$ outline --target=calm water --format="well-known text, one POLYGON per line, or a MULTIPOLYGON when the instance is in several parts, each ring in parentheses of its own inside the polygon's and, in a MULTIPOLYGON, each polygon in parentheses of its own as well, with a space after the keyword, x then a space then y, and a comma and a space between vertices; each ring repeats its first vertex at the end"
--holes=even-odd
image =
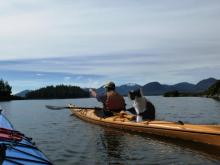
MULTIPOLYGON (((4 102, 0 103, 5 110, 4 113, 18 130, 33 138, 39 148, 48 156, 50 160, 59 165, 86 164, 220 164, 220 160, 219 151, 198 146, 190 143, 186 143, 179 141, 166 140, 139 134, 131 133, 103 127, 84 122, 73 116, 68 110, 52 111, 45 108, 45 105, 65 105, 69 103, 73 103, 82 106, 100 106, 95 99, 66 99, 64 100, 40 100, 18 101, 4 102)), ((157 112, 156 115, 157 119, 163 120, 176 121, 180 120, 191 123, 220 124, 220 102, 211 99, 203 98, 192 98, 194 97, 179 98, 147 97, 155 104, 157 112)), ((128 106, 131 104, 127 101, 128 106)))

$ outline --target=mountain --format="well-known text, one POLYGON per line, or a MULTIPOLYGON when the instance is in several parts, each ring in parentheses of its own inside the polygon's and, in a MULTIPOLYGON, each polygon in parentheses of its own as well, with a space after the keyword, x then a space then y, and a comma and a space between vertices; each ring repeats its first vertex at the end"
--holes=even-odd
POLYGON ((16 94, 15 95, 15 96, 24 97, 25 97, 27 93, 31 92, 31 90, 25 90, 20 92, 16 94))
POLYGON ((180 83, 173 85, 173 88, 178 91, 181 92, 191 92, 192 90, 193 88, 194 90, 195 85, 187 82, 184 82, 180 83))
POLYGON ((165 92, 172 90, 172 87, 168 85, 163 85, 158 82, 151 82, 147 84, 146 84, 142 87, 144 95, 160 95, 164 93, 165 92))
POLYGON ((158 82, 152 82, 147 84, 143 86, 143 90, 145 95, 162 95, 167 92, 174 91, 184 92, 197 93, 206 91, 209 87, 215 83, 216 83, 217 80, 213 78, 209 78, 201 81, 196 84, 192 84, 187 82, 182 82, 177 84, 171 85, 167 85, 161 84, 158 82))
POLYGON ((209 79, 205 79, 199 82, 198 82, 194 88, 194 92, 202 92, 206 90, 211 86, 217 82, 217 79, 213 78, 207 78, 209 79))
POLYGON ((101 87, 96 89, 96 91, 98 94, 102 94, 106 92, 105 91, 104 85, 102 86, 101 87))
MULTIPOLYGON (((138 89, 142 87, 143 86, 133 83, 129 83, 127 84, 126 84, 119 86, 116 87, 116 91, 118 92, 122 95, 127 95, 129 91, 138 89)), ((97 92, 97 93, 101 94, 105 92, 105 90, 104 86, 102 86, 96 90, 97 92)))
POLYGON ((129 83, 127 84, 126 84, 116 87, 116 89, 120 94, 124 95, 128 95, 128 92, 132 90, 135 90, 141 88, 141 86, 137 84, 129 83))

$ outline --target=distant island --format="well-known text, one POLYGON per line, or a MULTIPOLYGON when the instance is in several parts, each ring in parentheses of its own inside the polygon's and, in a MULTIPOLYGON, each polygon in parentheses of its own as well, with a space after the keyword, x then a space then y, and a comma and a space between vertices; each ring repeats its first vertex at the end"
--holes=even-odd
POLYGON ((40 88, 40 89, 28 92, 25 96, 26 99, 57 99, 74 98, 85 98, 90 97, 89 92, 86 91, 77 86, 74 86, 59 85, 55 86, 48 86, 44 88, 40 88))
POLYGON ((197 93, 184 92, 180 92, 177 90, 173 90, 175 91, 170 91, 163 94, 164 97, 191 97, 189 96, 197 97, 202 96, 202 93, 201 92, 197 93))
POLYGON ((50 86, 44 87, 36 90, 30 91, 32 90, 27 90, 23 91, 16 95, 12 95, 12 87, 7 83, 9 82, 2 80, 4 79, 0 79, 0 101, 20 100, 27 99, 55 99, 74 98, 86 98, 90 97, 89 92, 84 90, 77 86, 65 85, 50 86))

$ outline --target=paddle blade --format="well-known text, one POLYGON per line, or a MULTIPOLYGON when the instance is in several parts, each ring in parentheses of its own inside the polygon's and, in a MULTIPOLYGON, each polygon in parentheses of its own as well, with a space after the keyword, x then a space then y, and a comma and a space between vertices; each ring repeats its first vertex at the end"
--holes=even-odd
POLYGON ((62 106, 55 106, 49 105, 45 105, 45 107, 51 110, 61 110, 69 108, 70 107, 62 106))

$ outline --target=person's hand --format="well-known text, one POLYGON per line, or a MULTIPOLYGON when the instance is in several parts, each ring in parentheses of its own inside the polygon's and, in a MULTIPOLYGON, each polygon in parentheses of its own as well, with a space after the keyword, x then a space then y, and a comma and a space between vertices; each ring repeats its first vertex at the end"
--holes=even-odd
POLYGON ((124 117, 127 113, 124 111, 120 111, 119 115, 120 117, 124 117))
POLYGON ((121 113, 119 114, 125 114, 127 113, 123 110, 119 112, 121 113))
POLYGON ((96 97, 97 95, 96 91, 93 89, 89 89, 89 91, 91 95, 91 96, 96 97))

